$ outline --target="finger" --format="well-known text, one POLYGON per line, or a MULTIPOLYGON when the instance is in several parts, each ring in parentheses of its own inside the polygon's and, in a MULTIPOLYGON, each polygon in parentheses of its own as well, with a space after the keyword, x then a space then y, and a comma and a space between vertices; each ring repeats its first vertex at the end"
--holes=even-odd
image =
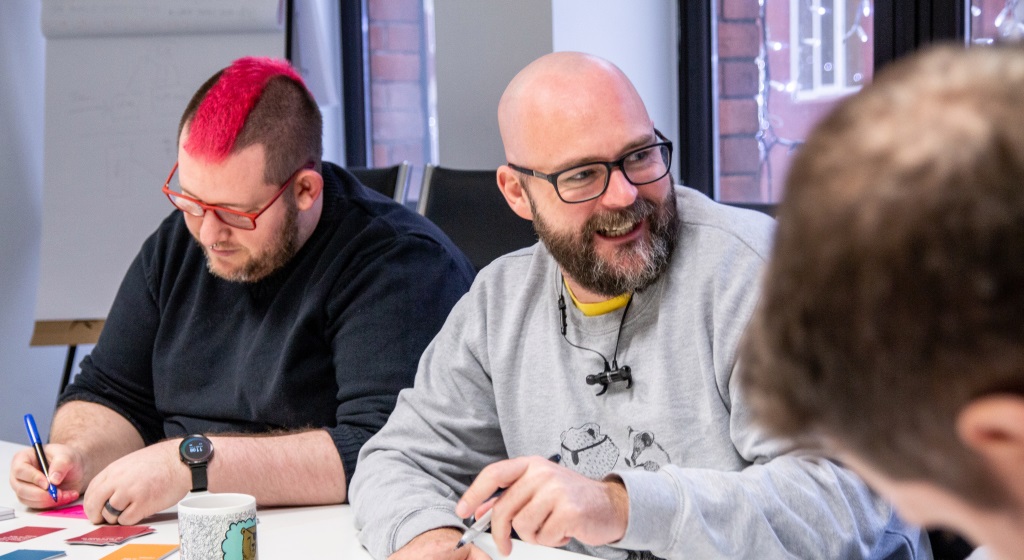
POLYGON ((529 464, 529 458, 524 457, 496 462, 484 468, 460 499, 456 507, 456 514, 463 518, 467 517, 496 492, 500 488, 508 488, 525 472, 529 464))

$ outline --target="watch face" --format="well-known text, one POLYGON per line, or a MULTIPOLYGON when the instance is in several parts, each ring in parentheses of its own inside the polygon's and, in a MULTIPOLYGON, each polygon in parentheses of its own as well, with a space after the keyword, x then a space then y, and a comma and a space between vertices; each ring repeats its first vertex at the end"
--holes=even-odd
POLYGON ((211 441, 204 436, 193 435, 185 438, 180 445, 179 449, 182 460, 188 463, 195 463, 208 461, 213 453, 213 446, 211 441))

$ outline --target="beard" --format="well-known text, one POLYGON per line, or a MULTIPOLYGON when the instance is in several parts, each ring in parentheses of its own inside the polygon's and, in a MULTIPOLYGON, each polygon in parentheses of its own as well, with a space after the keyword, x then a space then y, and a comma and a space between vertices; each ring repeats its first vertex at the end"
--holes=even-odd
POLYGON ((539 212, 532 199, 527 195, 532 209, 536 233, 565 273, 586 289, 610 298, 626 293, 638 292, 653 284, 667 268, 677 241, 678 223, 675 188, 659 203, 638 197, 630 207, 620 210, 591 216, 578 233, 556 233, 539 212), (611 259, 605 259, 598 255, 594 241, 597 232, 617 229, 647 219, 649 226, 649 235, 627 245, 617 247, 611 259))
POLYGON ((282 202, 286 207, 286 211, 280 234, 269 247, 257 254, 252 255, 238 270, 226 273, 215 269, 208 247, 201 245, 205 255, 209 272, 220 278, 231 282, 246 283, 253 283, 265 278, 285 265, 298 252, 298 231, 297 218, 298 212, 294 195, 290 192, 282 196, 282 202))

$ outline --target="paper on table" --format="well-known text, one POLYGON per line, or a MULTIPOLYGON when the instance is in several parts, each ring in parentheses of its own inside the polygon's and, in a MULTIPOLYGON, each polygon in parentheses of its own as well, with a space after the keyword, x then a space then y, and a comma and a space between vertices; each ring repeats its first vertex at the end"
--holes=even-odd
POLYGON ((0 506, 0 521, 13 518, 15 517, 15 510, 12 508, 4 506, 0 506))
POLYGON ((178 545, 164 544, 128 544, 107 555, 102 557, 101 560, 160 560, 166 558, 179 549, 178 545))
POLYGON ((23 550, 17 550, 6 554, 0 555, 0 560, 47 560, 66 556, 65 551, 53 550, 36 550, 27 549, 23 550))
POLYGON ((0 534, 0 542, 21 542, 62 530, 62 528, 56 527, 43 527, 28 526, 1 533, 0 534))
POLYGON ((87 515, 84 511, 84 507, 81 503, 76 505, 73 505, 46 511, 40 512, 39 515, 46 516, 85 519, 87 519, 87 515))
POLYGON ((146 526, 125 526, 116 525, 112 526, 103 526, 82 535, 64 540, 69 544, 106 545, 121 544, 130 539, 155 532, 154 528, 146 526))

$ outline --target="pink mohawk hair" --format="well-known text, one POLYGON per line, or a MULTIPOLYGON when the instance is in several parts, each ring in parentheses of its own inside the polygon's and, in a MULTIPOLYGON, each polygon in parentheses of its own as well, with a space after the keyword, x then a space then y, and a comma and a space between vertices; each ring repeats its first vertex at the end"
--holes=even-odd
POLYGON ((184 147, 190 155, 216 162, 224 159, 229 155, 246 120, 270 79, 279 76, 288 77, 304 87, 303 79, 286 61, 263 57, 245 57, 237 60, 224 70, 217 82, 210 88, 202 102, 198 106, 189 126, 189 137, 184 147))

